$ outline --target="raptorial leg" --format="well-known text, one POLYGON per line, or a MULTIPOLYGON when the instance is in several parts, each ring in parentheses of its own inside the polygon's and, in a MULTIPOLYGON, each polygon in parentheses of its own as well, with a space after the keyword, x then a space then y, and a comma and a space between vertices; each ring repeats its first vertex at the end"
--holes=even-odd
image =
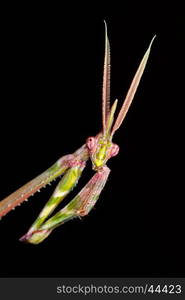
POLYGON ((94 206, 99 197, 100 194, 106 182, 110 172, 110 169, 105 165, 101 170, 96 173, 86 185, 71 202, 44 223, 35 231, 30 231, 21 239, 30 243, 37 244, 43 241, 51 232, 51 231, 65 222, 75 217, 87 215, 94 206))
MULTIPOLYGON (((68 169, 63 177, 60 182, 59 182, 52 195, 44 207, 35 221, 30 228, 28 232, 28 234, 37 230, 38 230, 43 223, 50 215, 54 210, 70 192, 75 186, 77 183, 80 177, 85 166, 85 162, 81 161, 71 161, 71 168, 68 169)), ((24 236, 23 238, 20 240, 24 240, 24 236)))

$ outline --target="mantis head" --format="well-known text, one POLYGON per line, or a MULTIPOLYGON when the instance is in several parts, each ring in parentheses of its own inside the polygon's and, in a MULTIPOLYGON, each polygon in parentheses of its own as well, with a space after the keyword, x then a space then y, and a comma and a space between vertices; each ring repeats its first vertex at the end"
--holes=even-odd
POLYGON ((102 102, 102 122, 103 128, 101 133, 94 137, 89 137, 86 142, 86 145, 93 165, 93 169, 97 171, 101 169, 106 163, 110 158, 117 155, 119 151, 119 145, 112 143, 112 139, 115 132, 121 125, 126 115, 131 104, 138 86, 146 65, 150 52, 151 46, 153 41, 156 36, 154 36, 150 43, 148 48, 144 55, 136 72, 121 108, 118 114, 116 121, 114 123, 114 116, 116 109, 118 100, 115 100, 111 108, 110 107, 110 67, 111 69, 110 60, 110 47, 109 40, 107 34, 107 26, 104 20, 105 26, 105 47, 104 66, 103 79, 102 102))
POLYGON ((97 136, 93 137, 89 137, 86 142, 86 145, 89 151, 89 152, 93 167, 93 169, 97 171, 97 170, 102 168, 110 158, 117 155, 119 151, 119 146, 116 144, 112 142, 112 138, 111 127, 113 120, 114 113, 117 105, 117 100, 116 100, 113 105, 111 109, 111 111, 109 115, 107 124, 106 125, 106 129, 104 133, 102 132, 97 135, 97 136))

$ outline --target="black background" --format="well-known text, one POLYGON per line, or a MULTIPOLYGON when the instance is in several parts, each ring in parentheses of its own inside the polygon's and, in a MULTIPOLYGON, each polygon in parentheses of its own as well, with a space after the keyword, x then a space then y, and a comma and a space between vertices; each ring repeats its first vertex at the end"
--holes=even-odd
MULTIPOLYGON (((97 134, 101 127, 101 96, 104 47, 104 27, 103 20, 107 20, 111 49, 112 59, 111 100, 119 98, 119 109, 139 63, 153 35, 157 34, 147 67, 129 113, 120 129, 116 134, 114 140, 120 147, 120 153, 108 163, 112 171, 95 209, 82 220, 74 220, 55 230, 44 242, 37 246, 21 243, 18 239, 27 231, 53 190, 56 183, 31 198, 29 202, 16 209, 0 221, 0 276, 11 277, 38 277, 74 277, 83 276, 126 277, 159 276, 172 277, 185 275, 184 260, 184 213, 183 171, 184 107, 184 74, 183 70, 185 37, 184 18, 180 8, 155 6, 148 3, 147 7, 142 7, 126 2, 121 6, 113 4, 103 9, 90 2, 85 6, 72 4, 67 7, 33 6, 7 7, 2 11, 1 42, 2 79, 1 84, 1 199, 6 196, 53 164, 59 157, 73 152, 83 144, 88 136, 97 134)), ((70 199, 80 190, 93 174, 89 162, 77 188, 70 195, 70 199)))

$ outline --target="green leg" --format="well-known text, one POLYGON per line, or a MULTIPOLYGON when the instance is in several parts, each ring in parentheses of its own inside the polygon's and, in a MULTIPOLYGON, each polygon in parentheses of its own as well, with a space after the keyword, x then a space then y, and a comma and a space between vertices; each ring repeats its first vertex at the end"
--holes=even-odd
MULTIPOLYGON (((21 241, 29 241, 29 236, 34 232, 38 230, 39 231, 41 226, 43 223, 49 216, 59 204, 70 192, 75 186, 77 183, 80 177, 85 166, 85 162, 81 162, 75 166, 68 169, 56 188, 52 195, 48 201, 35 221, 30 228, 28 232, 25 236, 21 238, 21 241)), ((35 239, 34 238, 35 243, 41 242, 39 240, 35 239)))
POLYGON ((32 229, 27 235, 22 238, 22 240, 25 240, 30 243, 37 244, 43 241, 52 231, 54 229, 72 218, 87 215, 94 206, 99 197, 100 194, 107 180, 110 170, 107 166, 104 166, 101 171, 97 172, 86 185, 73 200, 57 213, 40 226, 37 230, 32 229))

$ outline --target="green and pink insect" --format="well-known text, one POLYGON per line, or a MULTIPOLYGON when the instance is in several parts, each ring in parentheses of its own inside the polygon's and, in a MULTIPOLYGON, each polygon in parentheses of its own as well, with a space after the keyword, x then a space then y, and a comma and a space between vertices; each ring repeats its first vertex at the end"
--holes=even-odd
POLYGON ((35 244, 42 242, 54 229, 67 221, 75 217, 81 217, 87 215, 95 205, 104 186, 108 178, 110 171, 106 164, 109 159, 117 155, 119 151, 119 146, 112 142, 113 136, 122 123, 126 115, 131 104, 143 73, 148 59, 152 43, 155 37, 154 36, 140 64, 134 77, 123 104, 118 114, 116 121, 114 123, 114 116, 117 105, 117 99, 110 108, 110 47, 107 32, 107 27, 105 22, 105 48, 102 97, 102 131, 95 136, 87 138, 86 143, 73 153, 62 157, 48 169, 40 175, 23 186, 0 202, 0 217, 4 216, 10 211, 27 199, 37 191, 48 184, 59 176, 64 174, 54 191, 52 195, 42 210, 37 218, 28 231, 20 240, 35 244), (96 173, 79 193, 63 208, 58 212, 49 218, 54 210, 76 185, 89 158, 91 160, 93 169, 96 173))

